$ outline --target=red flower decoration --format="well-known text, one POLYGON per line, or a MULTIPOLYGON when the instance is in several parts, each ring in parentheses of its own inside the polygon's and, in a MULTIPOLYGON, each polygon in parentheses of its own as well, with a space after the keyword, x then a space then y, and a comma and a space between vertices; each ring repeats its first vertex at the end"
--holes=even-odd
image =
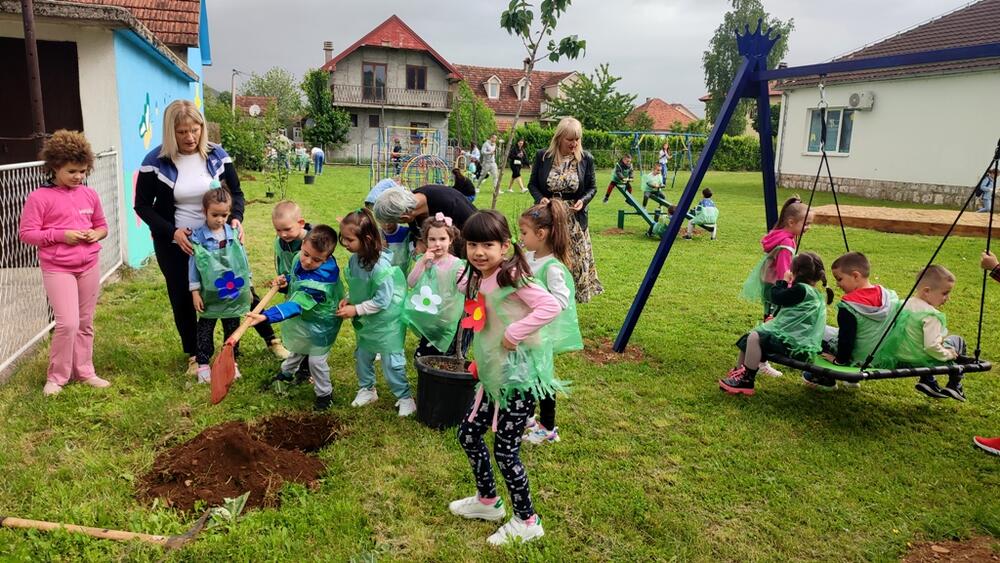
POLYGON ((469 366, 468 369, 469 373, 471 374, 474 379, 478 380, 478 369, 477 365, 475 361, 471 361, 469 366))
POLYGON ((481 292, 475 300, 469 299, 466 300, 464 309, 467 316, 463 318, 460 325, 462 328, 471 329, 475 332, 481 331, 486 321, 485 298, 481 292))

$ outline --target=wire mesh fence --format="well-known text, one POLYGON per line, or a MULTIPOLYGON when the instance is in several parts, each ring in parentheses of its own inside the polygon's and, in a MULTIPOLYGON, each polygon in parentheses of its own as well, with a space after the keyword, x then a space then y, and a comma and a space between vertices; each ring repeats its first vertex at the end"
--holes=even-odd
MULTIPOLYGON (((21 212, 28 194, 47 181, 48 176, 41 161, 0 166, 0 321, 0 374, 53 328, 54 320, 43 287, 36 249, 20 241, 18 231, 21 212)), ((108 237, 103 240, 99 260, 102 282, 122 265, 124 254, 122 233, 121 200, 123 192, 118 171, 118 154, 114 150, 96 155, 93 172, 87 177, 87 184, 98 193, 108 224, 108 237)))

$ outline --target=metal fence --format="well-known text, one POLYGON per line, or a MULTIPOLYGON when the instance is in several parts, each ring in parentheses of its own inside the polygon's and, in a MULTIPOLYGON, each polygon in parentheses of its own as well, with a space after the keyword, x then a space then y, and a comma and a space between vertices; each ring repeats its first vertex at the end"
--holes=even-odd
MULTIPOLYGON (((24 203, 29 193, 47 181, 47 174, 41 161, 0 165, 0 375, 54 327, 54 319, 43 287, 36 249, 21 242, 18 236, 19 221, 24 203)), ((97 155, 92 173, 87 177, 87 184, 99 194, 108 225, 108 237, 101 242, 102 248, 99 261, 102 283, 122 265, 124 256, 123 221, 121 214, 123 191, 118 170, 118 153, 113 150, 97 155)))

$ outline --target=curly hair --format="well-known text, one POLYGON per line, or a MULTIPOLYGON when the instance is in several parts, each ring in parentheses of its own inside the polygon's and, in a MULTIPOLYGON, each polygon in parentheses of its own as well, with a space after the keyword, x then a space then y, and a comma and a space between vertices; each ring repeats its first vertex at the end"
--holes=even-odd
POLYGON ((46 166, 52 173, 68 164, 82 164, 86 165, 88 173, 93 169, 94 157, 90 144, 81 132, 61 129, 55 132, 45 142, 42 150, 39 155, 40 159, 44 161, 46 166))

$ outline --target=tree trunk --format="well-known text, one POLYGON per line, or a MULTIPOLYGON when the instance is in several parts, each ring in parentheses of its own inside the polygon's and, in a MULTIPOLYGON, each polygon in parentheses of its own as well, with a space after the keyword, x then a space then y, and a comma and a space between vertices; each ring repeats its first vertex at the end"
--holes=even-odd
MULTIPOLYGON (((508 134, 507 143, 502 160, 497 163, 498 171, 490 209, 495 210, 503 176, 505 170, 505 166, 509 159, 511 150, 513 149, 516 130, 523 106, 524 98, 522 97, 519 101, 514 120, 508 134)), ((528 84, 530 97, 530 75, 533 69, 534 61, 527 66, 523 81, 528 84)))

